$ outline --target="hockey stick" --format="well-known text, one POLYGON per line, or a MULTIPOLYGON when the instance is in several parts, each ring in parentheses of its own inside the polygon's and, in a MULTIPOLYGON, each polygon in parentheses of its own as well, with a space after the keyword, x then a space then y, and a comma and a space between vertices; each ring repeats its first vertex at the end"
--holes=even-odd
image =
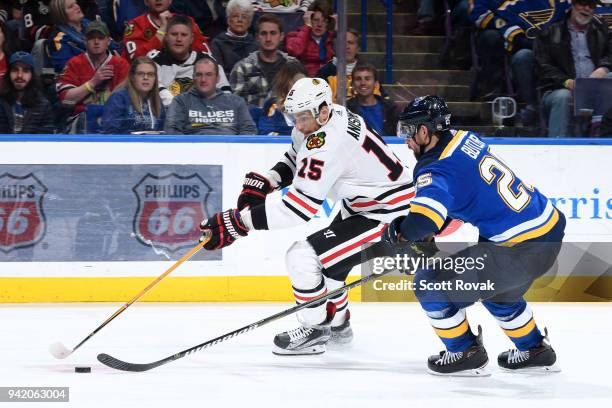
POLYGON ((207 348, 251 331, 257 328, 284 317, 288 316, 317 302, 328 299, 346 291, 389 273, 396 269, 388 269, 378 274, 371 274, 358 280, 306 302, 295 306, 253 323, 217 337, 195 346, 154 362, 142 364, 125 362, 109 355, 104 353, 98 355, 97 359, 103 364, 114 369, 133 372, 140 372, 147 371, 207 348))
POLYGON ((57 359, 64 359, 73 353, 104 327, 139 299, 158 283, 187 260, 197 253, 210 238, 209 236, 202 242, 200 242, 187 253, 184 255, 162 274, 153 281, 133 298, 114 313, 106 320, 71 350, 67 348, 60 342, 53 343, 49 348, 50 353, 57 359))

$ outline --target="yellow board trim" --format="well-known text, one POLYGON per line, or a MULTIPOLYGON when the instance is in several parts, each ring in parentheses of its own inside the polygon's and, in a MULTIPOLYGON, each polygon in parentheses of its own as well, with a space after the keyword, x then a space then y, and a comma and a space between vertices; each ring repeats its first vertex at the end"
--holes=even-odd
MULTIPOLYGON (((164 301, 181 302, 231 302, 272 301, 295 302, 288 276, 209 276, 207 277, 170 277, 163 280, 139 301, 160 302, 164 301)), ((51 302, 121 302, 130 300, 152 281, 155 277, 113 277, 65 278, 0 278, 0 303, 51 302)), ((349 291, 349 300, 359 300, 361 295, 360 287, 349 291)), ((351 276, 347 279, 347 283, 360 278, 351 276)))
POLYGON ((466 319, 459 325, 449 329, 444 329, 434 328, 434 330, 439 337, 446 338, 455 338, 460 336, 465 333, 469 329, 469 325, 466 319))
MULTIPOLYGON (((294 302, 289 279, 285 276, 234 276, 230 277, 169 277, 161 282, 139 301, 156 302, 294 302)), ((40 278, 0 278, 0 303, 50 303, 73 302, 126 302, 150 283, 155 277, 140 277, 40 278)), ((537 279, 524 297, 530 302, 612 302, 612 276, 563 276, 549 277, 545 276, 537 279)), ((413 291, 408 290, 404 291, 381 292, 373 290, 371 282, 363 287, 357 287, 348 292, 350 301, 362 301, 362 293, 366 302, 417 302, 413 291)), ((407 277, 388 276, 382 279, 387 282, 398 281, 407 277)), ((360 277, 351 275, 346 282, 352 282, 360 277)))
POLYGON ((499 245, 510 247, 522 242, 542 236, 549 232, 556 224, 559 219, 559 215, 556 209, 553 209, 553 213, 547 222, 535 229, 518 235, 505 242, 504 242, 499 245))
POLYGON ((410 207, 410 213, 416 213, 421 214, 432 220, 436 225, 439 229, 444 225, 444 221, 439 214, 429 208, 413 203, 412 203, 410 207))
POLYGON ((445 148, 441 154, 439 160, 445 159, 449 153, 453 148, 454 145, 459 142, 460 137, 466 132, 461 130, 459 131, 458 131, 445 148))
POLYGON ((529 322, 527 324, 520 328, 516 329, 503 329, 506 335, 512 338, 516 338, 525 336, 531 332, 536 326, 535 321, 532 317, 529 322))

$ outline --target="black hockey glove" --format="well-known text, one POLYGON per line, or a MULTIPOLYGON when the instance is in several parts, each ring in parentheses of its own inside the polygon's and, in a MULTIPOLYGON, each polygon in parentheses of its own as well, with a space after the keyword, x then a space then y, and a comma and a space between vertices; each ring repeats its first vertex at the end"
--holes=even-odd
POLYGON ((406 217, 407 216, 401 216, 394 219, 387 227, 382 233, 381 240, 390 244, 398 244, 400 237, 400 228, 401 224, 406 217))
POLYGON ((248 232, 247 228, 241 220, 239 211, 235 209, 231 209, 216 214, 210 218, 203 220, 200 227, 204 235, 200 239, 201 242, 207 239, 210 240, 203 246, 207 250, 217 250, 231 245, 234 241, 242 236, 247 236, 248 232))
POLYGON ((241 210, 247 207, 252 208, 265 202, 266 196, 274 190, 270 182, 266 177, 254 172, 250 172, 246 174, 243 184, 243 188, 238 198, 237 205, 238 209, 241 210))
POLYGON ((420 256, 429 257, 434 256, 439 250, 434 240, 425 242, 421 241, 407 241, 402 238, 400 234, 400 227, 403 221, 406 217, 404 215, 393 220, 383 232, 381 236, 382 241, 394 246, 397 254, 402 254, 411 257, 422 257, 420 256))

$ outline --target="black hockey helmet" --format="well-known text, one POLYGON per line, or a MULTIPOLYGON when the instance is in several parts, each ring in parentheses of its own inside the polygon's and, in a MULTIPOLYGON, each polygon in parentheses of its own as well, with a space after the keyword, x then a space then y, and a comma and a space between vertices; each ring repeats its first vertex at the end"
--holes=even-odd
POLYGON ((397 129, 397 135, 405 139, 413 137, 420 125, 425 125, 431 133, 445 131, 450 129, 450 122, 451 114, 446 103, 441 97, 434 95, 430 95, 423 97, 418 97, 405 107, 399 118, 397 129))

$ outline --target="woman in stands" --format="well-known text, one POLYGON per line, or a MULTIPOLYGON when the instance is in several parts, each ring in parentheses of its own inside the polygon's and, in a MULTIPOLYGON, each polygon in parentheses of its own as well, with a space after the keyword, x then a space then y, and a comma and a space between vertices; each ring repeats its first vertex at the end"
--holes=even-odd
MULTIPOLYGON (((86 19, 81 9, 76 0, 51 0, 50 6, 52 18, 55 24, 49 37, 49 44, 48 48, 51 59, 51 63, 57 74, 60 73, 69 59, 86 51, 84 31, 91 20, 86 19)), ((119 46, 115 41, 111 41, 109 48, 110 52, 115 52, 119 51, 119 46)))
POLYGON ((251 25, 253 19, 254 11, 252 4, 252 0, 230 0, 226 9, 228 28, 226 32, 222 33, 215 37, 211 44, 211 52, 228 77, 236 63, 258 49, 258 45, 253 35, 247 31, 251 25))
POLYGON ((312 13, 310 19, 310 25, 304 25, 298 30, 287 34, 286 39, 286 49, 288 54, 296 58, 302 62, 306 68, 309 76, 315 76, 316 72, 334 56, 333 43, 333 39, 334 21, 332 17, 330 8, 323 1, 317 1, 308 8, 312 13))
POLYGON ((147 57, 138 57, 132 63, 127 80, 110 97, 104 107, 102 122, 103 133, 127 134, 135 132, 160 131, 164 128, 165 112, 158 91, 158 81, 157 68, 154 62, 147 57))
POLYGON ((289 91, 296 81, 307 76, 306 70, 302 64, 298 62, 292 62, 284 65, 277 74, 272 85, 272 97, 266 100, 259 116, 254 119, 257 125, 259 134, 272 135, 290 135, 292 130, 293 124, 288 122, 285 116, 282 112, 283 107, 283 103, 289 91))

